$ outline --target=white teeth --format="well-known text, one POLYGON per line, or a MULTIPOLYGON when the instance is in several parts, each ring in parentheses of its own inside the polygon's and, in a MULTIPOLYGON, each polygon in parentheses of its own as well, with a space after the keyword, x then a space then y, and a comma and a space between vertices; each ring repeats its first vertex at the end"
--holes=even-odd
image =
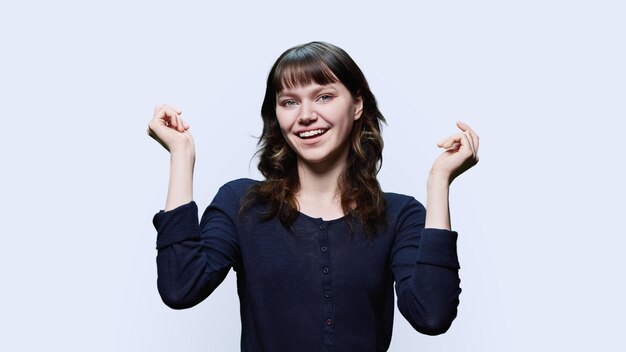
POLYGON ((299 133, 299 137, 303 138, 318 135, 324 133, 324 131, 323 129, 319 129, 317 130, 313 130, 299 133))

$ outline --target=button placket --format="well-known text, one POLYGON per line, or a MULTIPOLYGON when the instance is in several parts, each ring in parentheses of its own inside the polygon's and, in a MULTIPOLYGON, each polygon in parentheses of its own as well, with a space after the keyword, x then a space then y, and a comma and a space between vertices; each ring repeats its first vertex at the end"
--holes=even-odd
POLYGON ((324 314, 326 318, 324 322, 324 332, 328 334, 332 334, 334 329, 334 322, 333 318, 334 312, 332 294, 332 287, 330 271, 330 260, 328 228, 328 224, 323 222, 318 224, 318 229, 320 244, 320 252, 322 264, 322 285, 320 294, 325 302, 324 305, 324 314))

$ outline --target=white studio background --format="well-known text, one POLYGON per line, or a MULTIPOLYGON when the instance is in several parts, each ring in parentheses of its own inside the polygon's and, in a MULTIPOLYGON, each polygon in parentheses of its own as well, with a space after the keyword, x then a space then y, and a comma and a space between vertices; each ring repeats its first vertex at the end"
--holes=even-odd
POLYGON ((424 202, 427 171, 439 152, 436 141, 456 132, 455 120, 464 120, 481 135, 480 163, 453 183, 451 194, 453 228, 459 232, 462 290, 458 317, 446 334, 434 337, 417 334, 397 313, 391 351, 623 351, 624 305, 624 197, 623 144, 626 88, 625 5, 620 1, 482 1, 394 2, 353 1, 175 2, 149 1, 4 1, 0 6, 0 110, 2 117, 1 229, 0 351, 236 351, 239 347, 239 310, 233 273, 204 303, 185 311, 170 310, 160 300, 156 287, 155 235, 151 217, 165 205, 169 161, 167 152, 145 134, 155 104, 179 105, 194 134, 197 150, 194 199, 204 209, 222 183, 240 177, 258 178, 253 153, 261 130, 260 109, 266 76, 274 60, 288 47, 314 40, 329 41, 347 50, 364 71, 389 123, 384 130, 386 146, 380 180, 385 190, 411 194, 424 202))

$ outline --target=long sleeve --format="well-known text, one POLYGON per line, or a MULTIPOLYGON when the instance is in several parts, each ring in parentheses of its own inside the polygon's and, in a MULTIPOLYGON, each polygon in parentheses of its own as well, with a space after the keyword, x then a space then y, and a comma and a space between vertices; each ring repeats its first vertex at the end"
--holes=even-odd
POLYGON ((458 261, 456 248, 457 232, 447 230, 424 228, 426 209, 412 197, 408 204, 404 207, 396 225, 396 236, 392 248, 392 268, 396 286, 396 292, 398 299, 398 308, 407 321, 419 332, 430 335, 437 335, 446 332, 457 315, 457 308, 461 291, 458 271, 460 267, 458 261))
POLYGON ((239 252, 236 227, 233 218, 237 212, 238 202, 229 186, 223 186, 205 211, 199 224, 198 209, 194 201, 180 206, 167 212, 161 211, 154 216, 153 223, 157 231, 157 265, 158 275, 157 284, 160 295, 165 304, 174 309, 182 309, 191 307, 199 303, 209 296, 220 283, 224 280, 230 269, 238 260, 239 252))

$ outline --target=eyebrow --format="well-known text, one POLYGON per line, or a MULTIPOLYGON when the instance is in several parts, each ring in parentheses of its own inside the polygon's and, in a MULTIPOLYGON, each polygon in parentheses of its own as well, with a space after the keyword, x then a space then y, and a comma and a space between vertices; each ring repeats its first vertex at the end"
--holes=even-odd
MULTIPOLYGON (((323 85, 317 88, 310 92, 310 95, 314 95, 325 89, 332 89, 336 90, 335 83, 329 83, 331 84, 323 85)), ((280 92, 277 94, 277 98, 279 98, 283 96, 289 96, 294 94, 289 91, 291 90, 285 90, 284 88, 284 90, 280 92)))

